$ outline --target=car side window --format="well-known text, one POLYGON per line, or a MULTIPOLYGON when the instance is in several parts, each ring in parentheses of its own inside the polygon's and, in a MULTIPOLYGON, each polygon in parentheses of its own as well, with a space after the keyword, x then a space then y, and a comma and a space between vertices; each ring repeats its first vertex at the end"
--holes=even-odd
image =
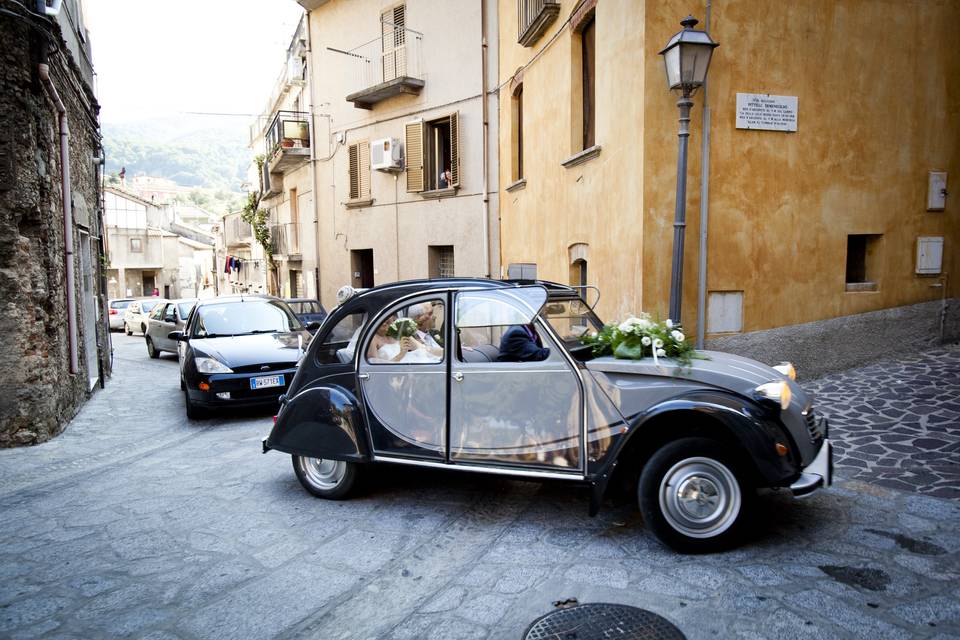
POLYGON ((176 321, 175 312, 176 308, 174 304, 169 304, 165 306, 164 317, 164 321, 167 322, 172 323, 176 321))
POLYGON ((316 363, 321 364, 346 364, 353 360, 357 341, 365 320, 365 312, 359 311, 344 316, 328 331, 319 344, 316 351, 316 363))
POLYGON ((366 359, 369 364, 436 364, 443 361, 445 353, 443 331, 445 305, 441 298, 418 301, 396 309, 383 318, 367 345, 366 359))
POLYGON ((162 312, 164 308, 163 305, 159 305, 152 310, 147 316, 153 319, 160 319, 162 312))

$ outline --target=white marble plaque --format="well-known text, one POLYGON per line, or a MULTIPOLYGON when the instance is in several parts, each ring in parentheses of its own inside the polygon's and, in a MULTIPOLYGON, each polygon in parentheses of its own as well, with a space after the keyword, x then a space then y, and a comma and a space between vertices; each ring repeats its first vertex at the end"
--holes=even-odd
POLYGON ((736 128, 741 129, 766 130, 793 132, 797 131, 798 96, 782 96, 762 94, 736 93, 736 128))

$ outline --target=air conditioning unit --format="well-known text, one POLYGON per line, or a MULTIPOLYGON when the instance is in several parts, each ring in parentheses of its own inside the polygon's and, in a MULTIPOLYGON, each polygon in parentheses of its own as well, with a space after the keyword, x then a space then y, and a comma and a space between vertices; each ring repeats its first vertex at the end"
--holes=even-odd
POLYGON ((371 168, 376 170, 385 171, 402 171, 404 164, 403 151, 399 140, 395 138, 386 138, 371 141, 371 168))

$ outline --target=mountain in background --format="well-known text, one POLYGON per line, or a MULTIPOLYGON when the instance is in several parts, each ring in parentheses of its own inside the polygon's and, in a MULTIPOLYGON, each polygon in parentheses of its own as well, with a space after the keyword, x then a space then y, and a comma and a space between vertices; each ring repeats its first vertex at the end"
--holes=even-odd
MULTIPOLYGON (((115 176, 125 167, 127 179, 140 175, 167 178, 182 186, 196 188, 210 201, 207 207, 217 213, 223 213, 244 195, 240 186, 247 180, 247 171, 253 155, 247 146, 249 118, 206 116, 184 114, 176 116, 151 118, 119 123, 103 122, 102 129, 106 160, 105 170, 108 176, 115 176)), ((194 201, 202 198, 199 194, 194 201)))

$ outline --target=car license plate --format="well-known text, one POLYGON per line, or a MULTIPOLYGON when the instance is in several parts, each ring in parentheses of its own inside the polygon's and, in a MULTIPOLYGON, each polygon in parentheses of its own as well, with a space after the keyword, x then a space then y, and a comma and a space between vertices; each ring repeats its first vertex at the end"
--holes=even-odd
POLYGON ((251 389, 260 389, 274 387, 280 387, 284 385, 284 375, 277 375, 275 376, 268 376, 252 378, 250 380, 251 389))

